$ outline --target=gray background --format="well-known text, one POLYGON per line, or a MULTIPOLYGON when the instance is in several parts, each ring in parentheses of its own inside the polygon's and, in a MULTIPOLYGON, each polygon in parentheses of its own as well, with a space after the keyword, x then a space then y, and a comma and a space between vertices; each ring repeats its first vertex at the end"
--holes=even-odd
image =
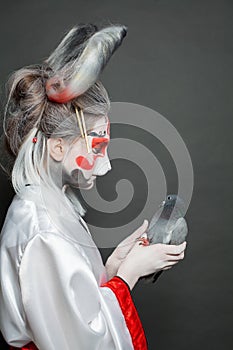
MULTIPOLYGON (((232 132, 233 44, 232 40, 233 20, 233 1, 188 0, 140 1, 66 1, 1 1, 0 10, 0 29, 1 41, 0 70, 1 96, 3 96, 4 84, 9 74, 14 70, 28 64, 39 62, 46 57, 60 39, 65 31, 78 22, 94 22, 98 24, 109 22, 127 24, 128 34, 122 46, 112 58, 101 78, 109 92, 112 101, 127 101, 147 106, 162 114, 177 128, 189 149, 194 167, 195 183, 193 198, 187 216, 190 228, 186 258, 180 264, 161 276, 156 285, 144 286, 139 283, 132 292, 134 300, 142 321, 149 344, 149 349, 167 350, 172 349, 233 349, 232 324, 232 263, 233 265, 231 216, 232 210, 232 132)), ((1 224, 14 193, 4 174, 1 173, 1 224)), ((112 250, 103 249, 102 252, 104 260, 112 250)), ((1 349, 7 348, 1 339, 1 349)))

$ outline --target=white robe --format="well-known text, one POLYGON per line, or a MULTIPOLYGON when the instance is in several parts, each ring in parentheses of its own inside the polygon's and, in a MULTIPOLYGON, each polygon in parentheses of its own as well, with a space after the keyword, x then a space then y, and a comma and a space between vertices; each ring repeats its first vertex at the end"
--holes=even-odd
POLYGON ((83 219, 69 232, 61 232, 54 224, 41 197, 39 185, 30 185, 15 196, 8 210, 1 234, 0 267, 0 328, 5 339, 11 346, 20 347, 32 341, 41 350, 128 350, 133 349, 132 340, 123 315, 115 294, 109 287, 100 287, 107 279, 107 275, 100 253, 91 237, 90 233, 83 219), (90 244, 80 244, 80 237, 85 237, 90 244))

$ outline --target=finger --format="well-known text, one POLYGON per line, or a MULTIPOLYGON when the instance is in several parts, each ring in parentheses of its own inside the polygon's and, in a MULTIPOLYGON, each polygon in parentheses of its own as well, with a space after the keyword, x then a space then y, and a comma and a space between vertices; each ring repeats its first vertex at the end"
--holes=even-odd
POLYGON ((165 267, 171 267, 177 264, 179 261, 167 261, 165 267))
POLYGON ((167 261, 179 261, 184 259, 184 252, 180 253, 182 254, 176 255, 169 255, 169 260, 167 261))
POLYGON ((123 246, 127 245, 131 246, 133 242, 134 244, 136 240, 136 239, 140 237, 146 230, 148 226, 148 220, 145 219, 142 225, 135 231, 123 240, 118 246, 123 246))
POLYGON ((178 255, 182 253, 185 249, 186 247, 186 243, 187 245, 186 241, 181 244, 179 245, 166 245, 166 246, 165 250, 166 254, 171 255, 178 255))
POLYGON ((134 250, 141 249, 141 247, 145 248, 145 247, 149 248, 150 246, 146 244, 146 243, 141 240, 137 239, 133 245, 132 246, 131 251, 134 250))
POLYGON ((144 234, 148 227, 148 220, 145 219, 142 225, 129 236, 128 238, 130 241, 134 241, 136 239, 140 237, 144 234))
POLYGON ((137 241, 139 241, 139 245, 141 245, 148 246, 149 244, 149 240, 145 237, 142 236, 142 237, 137 238, 137 241))
POLYGON ((181 260, 183 259, 185 254, 184 255, 184 251, 180 254, 165 254, 167 255, 167 259, 172 260, 170 261, 181 260))
POLYGON ((168 265, 161 270, 168 270, 172 268, 177 264, 175 263, 176 264, 168 265))

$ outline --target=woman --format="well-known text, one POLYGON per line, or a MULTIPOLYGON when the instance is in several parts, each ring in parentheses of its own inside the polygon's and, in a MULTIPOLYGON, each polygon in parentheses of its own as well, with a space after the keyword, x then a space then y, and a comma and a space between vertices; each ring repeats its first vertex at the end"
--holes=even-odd
POLYGON ((111 26, 98 30, 96 26, 89 24, 75 27, 70 31, 51 55, 43 64, 26 67, 14 73, 10 79, 8 90, 8 99, 5 112, 4 127, 7 146, 13 157, 13 165, 11 177, 16 194, 8 210, 1 234, 0 274, 1 282, 1 332, 11 348, 50 350, 121 349, 147 349, 146 338, 130 292, 140 277, 156 271, 169 269, 184 257, 185 244, 178 246, 169 246, 161 244, 146 246, 145 239, 141 238, 147 228, 147 221, 117 247, 109 258, 104 267, 100 254, 82 217, 85 211, 75 194, 74 188, 87 189, 92 187, 96 176, 101 176, 111 169, 107 153, 107 148, 110 138, 110 131, 108 115, 110 107, 109 97, 98 77, 101 71, 126 34, 126 26, 111 26))

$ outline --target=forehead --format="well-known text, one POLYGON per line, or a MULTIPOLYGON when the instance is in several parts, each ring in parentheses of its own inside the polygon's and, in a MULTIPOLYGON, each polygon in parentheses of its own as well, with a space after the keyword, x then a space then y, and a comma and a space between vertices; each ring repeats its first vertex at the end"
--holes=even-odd
POLYGON ((104 116, 100 117, 96 118, 96 119, 93 123, 91 127, 88 131, 94 131, 98 132, 99 131, 103 131, 107 129, 109 121, 109 118, 107 116, 104 116))

